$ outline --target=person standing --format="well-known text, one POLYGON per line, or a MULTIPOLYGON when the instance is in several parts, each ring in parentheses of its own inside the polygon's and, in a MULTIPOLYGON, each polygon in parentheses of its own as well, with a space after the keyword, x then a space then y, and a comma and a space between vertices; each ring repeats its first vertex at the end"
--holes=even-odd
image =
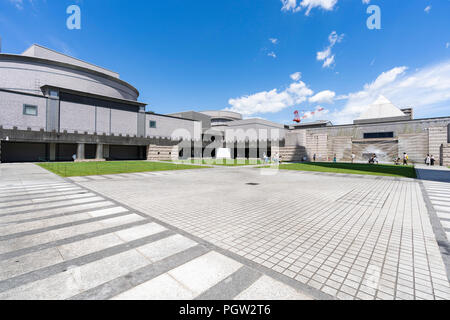
POLYGON ((431 166, 434 166, 435 164, 435 159, 433 155, 431 155, 430 162, 431 166))
POLYGON ((337 161, 337 157, 335 153, 333 160, 334 163, 338 162, 337 161))
POLYGON ((425 164, 428 166, 432 165, 431 164, 431 158, 429 154, 427 154, 427 156, 425 160, 425 164))
POLYGON ((353 164, 356 157, 355 153, 354 155, 353 153, 351 156, 352 165, 353 164))
POLYGON ((409 158, 406 152, 403 154, 403 163, 404 165, 408 165, 408 160, 409 158))
POLYGON ((313 162, 316 162, 316 154, 314 154, 313 157, 313 162))

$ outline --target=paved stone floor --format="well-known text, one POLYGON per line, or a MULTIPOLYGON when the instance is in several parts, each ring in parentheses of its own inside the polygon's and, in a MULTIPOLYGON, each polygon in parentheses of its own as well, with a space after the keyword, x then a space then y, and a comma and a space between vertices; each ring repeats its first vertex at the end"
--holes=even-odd
POLYGON ((418 170, 419 177, 423 180, 423 184, 435 212, 446 234, 446 238, 450 241, 450 169, 443 167, 431 167, 421 166, 418 170))
MULTIPOLYGON (((54 175, 36 166, 29 164, 0 165, 0 300, 13 299, 312 299, 308 295, 259 271, 216 251, 212 248, 184 236, 167 226, 163 226, 150 217, 54 175)), ((127 177, 132 179, 145 178, 151 175, 136 174, 127 177)))
POLYGON ((216 168, 207 171, 182 173, 138 179, 132 177, 106 180, 83 178, 78 183, 147 214, 231 253, 244 258, 264 268, 321 292, 340 299, 448 299, 450 290, 445 265, 435 238, 420 184, 417 180, 374 177, 370 176, 330 175, 315 173, 282 171, 272 176, 262 169, 241 168, 216 168))
POLYGON ((169 298, 191 299, 214 298, 268 299, 272 298, 405 299, 449 299, 450 291, 446 268, 435 235, 421 184, 418 180, 284 171, 276 172, 269 169, 239 168, 220 168, 159 173, 131 174, 76 178, 69 180, 60 179, 32 165, 0 165, 0 298, 86 298, 90 299, 169 298))

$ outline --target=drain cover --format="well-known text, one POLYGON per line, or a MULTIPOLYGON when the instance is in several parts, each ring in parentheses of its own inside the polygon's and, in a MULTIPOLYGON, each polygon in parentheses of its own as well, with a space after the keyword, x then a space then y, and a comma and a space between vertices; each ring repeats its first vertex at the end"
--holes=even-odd
POLYGON ((246 183, 246 185, 256 186, 261 184, 258 183, 246 183))

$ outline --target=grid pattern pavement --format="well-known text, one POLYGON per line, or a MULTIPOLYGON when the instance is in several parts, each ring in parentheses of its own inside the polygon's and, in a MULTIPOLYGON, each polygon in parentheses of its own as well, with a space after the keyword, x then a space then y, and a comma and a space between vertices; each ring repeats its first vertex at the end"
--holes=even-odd
POLYGON ((222 299, 311 299, 311 297, 290 286, 285 284, 178 233, 158 223, 151 218, 98 194, 55 176, 36 166, 29 164, 17 165, 0 165, 0 300, 15 299, 222 299))
POLYGON ((430 200, 434 208, 444 230, 446 234, 448 242, 450 239, 450 183, 429 181, 424 181, 423 183, 430 200))
POLYGON ((327 175, 314 173, 282 171, 275 175, 262 174, 262 169, 238 168, 224 168, 206 172, 197 171, 195 175, 175 175, 155 177, 148 179, 123 181, 119 184, 112 184, 105 181, 93 181, 79 182, 84 186, 105 195, 222 248, 259 264, 264 267, 340 299, 448 299, 450 291, 444 263, 435 238, 419 183, 413 179, 327 175))

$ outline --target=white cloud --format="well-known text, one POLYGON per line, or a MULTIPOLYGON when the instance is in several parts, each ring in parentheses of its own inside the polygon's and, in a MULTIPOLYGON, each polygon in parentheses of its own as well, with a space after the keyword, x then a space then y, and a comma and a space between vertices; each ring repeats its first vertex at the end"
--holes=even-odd
POLYGON ((285 0, 281 0, 282 4, 282 11, 288 11, 297 12, 305 8, 306 8, 305 15, 309 15, 311 10, 316 7, 325 10, 329 11, 333 10, 335 5, 337 4, 338 0, 297 0, 285 0))
POLYGON ((450 46, 450 42, 447 42, 446 45, 447 50, 450 46))
POLYGON ((429 13, 430 12, 432 7, 431 6, 430 4, 429 6, 428 6, 423 10, 427 13, 429 13))
POLYGON ((297 72, 291 75, 290 74, 290 78, 294 81, 297 81, 301 79, 302 75, 301 72, 297 72))
POLYGON ((336 44, 337 43, 341 42, 344 36, 344 34, 338 35, 336 31, 334 31, 328 36, 329 43, 328 47, 327 47, 322 51, 317 52, 317 56, 316 57, 318 61, 324 61, 323 64, 323 68, 328 68, 334 65, 335 63, 335 56, 336 55, 332 54, 332 49, 336 44))
POLYGON ((270 91, 264 91, 251 95, 228 100, 231 107, 226 109, 226 110, 240 113, 246 116, 257 114, 272 113, 278 112, 286 108, 294 106, 306 101, 309 96, 313 95, 313 91, 307 87, 305 83, 301 81, 290 83, 290 86, 283 91, 279 91, 277 88, 270 91))
POLYGON ((277 59, 277 56, 273 51, 267 54, 267 55, 275 59, 276 57, 277 59))
POLYGON ((23 8, 23 0, 9 0, 9 2, 13 4, 17 9, 22 10, 23 8))
POLYGON ((278 43, 278 39, 274 38, 270 38, 269 40, 272 44, 276 45, 278 43))
POLYGON ((443 111, 448 112, 450 100, 450 60, 420 70, 407 74, 407 67, 397 67, 383 73, 373 82, 364 86, 363 90, 345 95, 337 96, 337 100, 347 100, 344 108, 331 114, 331 119, 335 124, 350 123, 359 117, 362 112, 376 100, 379 95, 384 95, 396 105, 401 108, 409 106, 414 107, 416 113, 425 115, 443 111))
POLYGON ((362 3, 365 4, 369 4, 370 2, 370 0, 362 0, 362 3))
POLYGON ((312 103, 333 103, 333 101, 336 95, 335 92, 329 90, 325 90, 321 92, 320 92, 313 96, 314 97, 309 98, 309 102, 312 103))

